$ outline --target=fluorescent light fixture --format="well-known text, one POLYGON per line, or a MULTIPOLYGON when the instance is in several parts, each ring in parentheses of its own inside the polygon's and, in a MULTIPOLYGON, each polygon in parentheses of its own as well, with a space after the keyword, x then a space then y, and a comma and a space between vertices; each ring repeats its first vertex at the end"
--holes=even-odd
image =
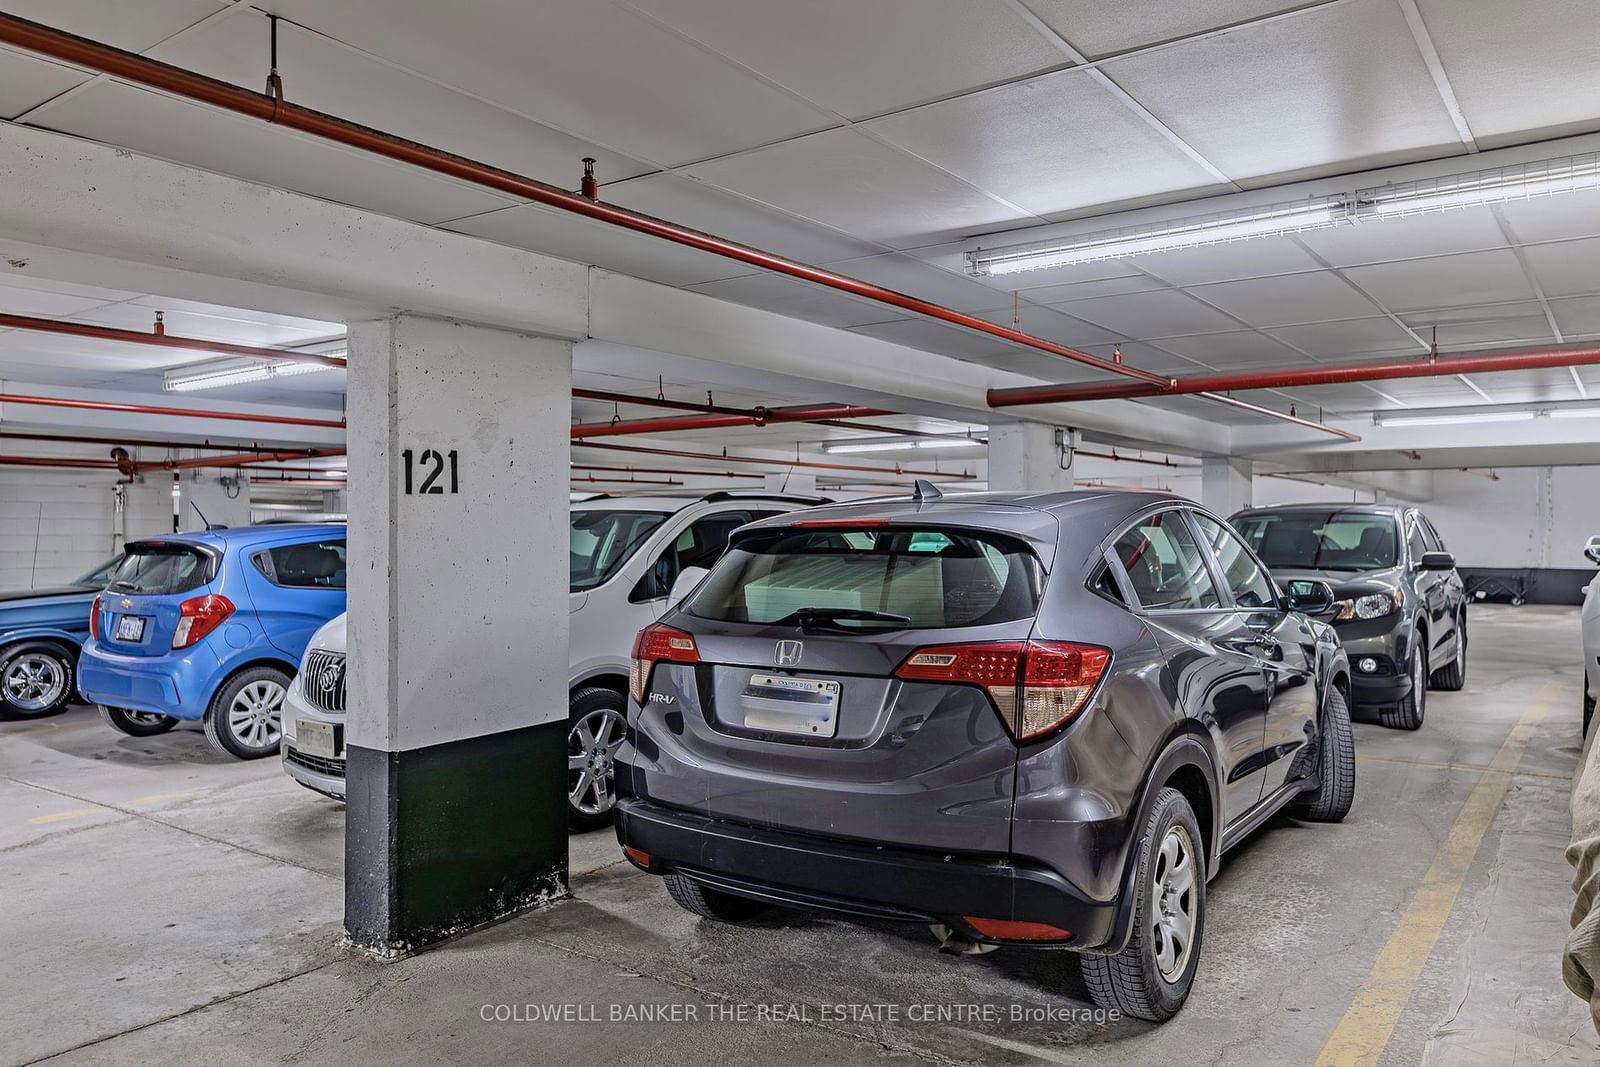
POLYGON ((1536 412, 1529 410, 1517 411, 1486 411, 1408 415, 1377 414, 1374 418, 1376 424, 1382 426, 1414 426, 1465 423, 1472 424, 1498 422, 1529 421, 1535 418, 1536 412))
POLYGON ((1056 241, 969 251, 967 255, 973 275, 995 275, 1072 265, 1327 228, 1348 220, 1347 201, 1341 196, 1266 205, 1258 208, 1171 220, 1166 222, 1096 232, 1056 241))
POLYGON ((264 381, 277 378, 338 369, 329 365, 291 361, 244 360, 209 364, 200 369, 167 371, 164 380, 164 387, 167 391, 186 392, 264 381))
POLYGON ((903 438, 875 439, 823 443, 822 450, 829 454, 851 454, 860 453, 954 448, 979 446, 985 443, 977 440, 954 437, 930 438, 917 439, 903 438))
POLYGON ((1359 190, 1354 195, 1354 217, 1359 220, 1390 218, 1511 202, 1600 188, 1600 152, 1359 190))
POLYGON ((1585 418, 1600 417, 1600 406, 1592 407, 1575 407, 1550 409, 1547 413, 1551 418, 1562 419, 1585 418))

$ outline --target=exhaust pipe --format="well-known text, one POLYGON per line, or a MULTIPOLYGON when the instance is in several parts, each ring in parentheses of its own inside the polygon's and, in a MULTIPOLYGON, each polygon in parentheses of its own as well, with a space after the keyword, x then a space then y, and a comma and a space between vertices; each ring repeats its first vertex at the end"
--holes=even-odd
POLYGON ((978 955, 994 951, 999 945, 976 942, 962 934, 943 924, 932 924, 930 930, 939 943, 938 952, 953 955, 978 955))

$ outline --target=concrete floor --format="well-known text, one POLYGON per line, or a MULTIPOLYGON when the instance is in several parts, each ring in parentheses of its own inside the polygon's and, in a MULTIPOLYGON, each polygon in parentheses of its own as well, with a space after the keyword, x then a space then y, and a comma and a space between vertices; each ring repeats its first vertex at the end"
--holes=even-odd
POLYGON ((1578 754, 1578 621, 1575 609, 1475 607, 1468 689, 1431 695, 1425 728, 1410 735, 1359 722, 1357 804, 1341 826, 1276 820, 1233 853, 1212 885, 1204 954, 1194 992, 1180 1016, 1164 1026, 1093 1018, 1072 955, 1014 950, 961 959, 937 955, 926 932, 791 914, 736 929, 698 921, 672 905, 660 883, 620 862, 609 831, 573 838, 574 898, 392 964, 371 963, 340 948, 343 808, 293 785, 272 760, 246 765, 215 755, 197 730, 135 740, 113 733, 90 708, 29 724, 0 724, 0 1061, 239 1063, 418 1061, 674 1065, 741 1059, 814 1065, 885 1060, 997 1064, 1057 1063, 1312 1064, 1327 1043, 1369 1033, 1387 1002, 1398 1017, 1379 1058, 1323 1061, 1456 1065, 1594 1063, 1600 1054, 1584 1005, 1562 988, 1558 960, 1567 927, 1567 791, 1578 754), (501 1004, 522 1012, 566 1003, 580 1017, 568 1022, 484 1021, 501 1004), (608 1021, 615 1007, 682 1005, 695 1021, 608 1021), (1458 863, 1459 896, 1417 895, 1426 871, 1448 873, 1458 863), (1469 813, 1487 801, 1481 837, 1469 813), (1011 1021, 1012 1010, 1052 1016, 1011 1021))

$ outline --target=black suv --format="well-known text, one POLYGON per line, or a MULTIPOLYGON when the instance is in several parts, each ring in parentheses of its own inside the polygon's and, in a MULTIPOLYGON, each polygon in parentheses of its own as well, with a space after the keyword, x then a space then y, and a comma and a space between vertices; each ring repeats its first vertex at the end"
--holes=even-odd
POLYGON ((1329 582, 1337 601, 1325 617, 1336 629, 1353 666, 1355 707, 1374 709, 1384 726, 1413 730, 1423 724, 1427 687, 1453 691, 1462 689, 1466 674, 1467 644, 1466 594, 1453 557, 1428 519, 1417 508, 1403 506, 1330 504, 1269 507, 1240 511, 1230 521, 1279 579, 1317 579, 1329 582))
POLYGON ((851 504, 798 512, 745 526, 697 589, 635 639, 627 738, 617 757, 617 835, 632 863, 664 878, 675 901, 703 917, 736 922, 772 904, 929 924, 946 951, 974 954, 1003 944, 1078 950, 1094 1002, 1152 1021, 1171 1017, 1187 997, 1201 952, 1206 884, 1222 852, 1289 803, 1310 819, 1341 820, 1353 802, 1354 754, 1346 702, 1350 668, 1331 628, 1304 615, 1332 603, 1326 584, 1308 580, 1282 594, 1245 544, 1220 520, 1184 499, 1123 492, 1083 491, 1042 495, 984 494, 851 504))

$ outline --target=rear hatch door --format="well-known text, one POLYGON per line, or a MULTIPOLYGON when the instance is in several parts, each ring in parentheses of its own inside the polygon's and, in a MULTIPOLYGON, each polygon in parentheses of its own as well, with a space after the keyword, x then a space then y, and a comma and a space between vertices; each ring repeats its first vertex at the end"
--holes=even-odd
POLYGON ((894 672, 913 651, 930 645, 1025 640, 1032 630, 1042 576, 1038 561, 1020 541, 978 531, 926 528, 814 532, 795 530, 744 537, 683 607, 663 621, 694 634, 699 664, 658 663, 639 719, 641 790, 651 799, 761 826, 924 848, 1002 854, 1007 851, 1018 752, 985 690, 976 686, 902 680, 894 672))
POLYGON ((208 593, 220 567, 220 553, 209 545, 179 540, 150 540, 129 545, 124 559, 99 599, 99 644, 110 652, 132 656, 160 656, 171 652, 173 636, 180 617, 180 605, 186 600, 208 593))

